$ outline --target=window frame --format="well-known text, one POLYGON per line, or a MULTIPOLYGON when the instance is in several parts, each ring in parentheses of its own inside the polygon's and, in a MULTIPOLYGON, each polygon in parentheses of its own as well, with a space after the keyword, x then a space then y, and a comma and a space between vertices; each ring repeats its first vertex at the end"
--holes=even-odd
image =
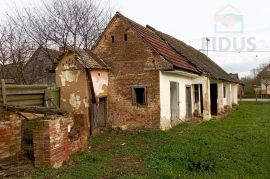
POLYGON ((226 88, 227 87, 223 86, 223 98, 226 98, 227 94, 226 96, 226 88))
POLYGON ((142 106, 146 106, 148 105, 148 101, 147 99, 148 95, 147 90, 148 87, 145 85, 135 85, 137 86, 133 86, 131 87, 132 93, 132 105, 135 106, 140 106, 144 107, 142 106), (142 104, 138 103, 137 100, 136 90, 134 89, 137 89, 140 88, 144 89, 144 103, 142 104))

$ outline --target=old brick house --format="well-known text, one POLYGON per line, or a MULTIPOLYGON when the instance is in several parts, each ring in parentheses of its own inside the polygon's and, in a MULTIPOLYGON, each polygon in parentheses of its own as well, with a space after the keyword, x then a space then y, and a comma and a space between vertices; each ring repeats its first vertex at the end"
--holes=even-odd
POLYGON ((237 90, 238 86, 237 82, 233 79, 221 68, 206 56, 183 42, 159 31, 149 26, 144 27, 120 14, 116 13, 101 36, 93 47, 93 51, 101 57, 111 68, 108 77, 108 119, 111 124, 117 126, 124 126, 130 128, 142 127, 167 129, 191 118, 195 115, 201 116, 205 119, 210 119, 212 115, 216 115, 228 107, 232 107, 233 103, 237 104, 237 90))

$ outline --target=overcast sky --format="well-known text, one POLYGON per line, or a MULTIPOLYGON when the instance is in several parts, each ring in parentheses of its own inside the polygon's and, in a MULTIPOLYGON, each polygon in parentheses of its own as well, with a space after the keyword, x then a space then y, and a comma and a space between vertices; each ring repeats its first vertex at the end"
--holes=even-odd
MULTIPOLYGON (((209 51, 209 56, 217 63, 221 66, 228 72, 240 73, 240 76, 247 75, 251 69, 257 66, 261 63, 270 61, 270 9, 270 0, 233 0, 229 1, 225 0, 191 0, 187 1, 181 0, 101 0, 105 3, 110 3, 115 11, 119 11, 128 17, 143 25, 149 24, 159 30, 169 34, 193 46, 197 49, 207 49, 202 46, 202 38, 210 37, 209 50, 216 48, 216 52, 209 51), (214 26, 221 22, 216 20, 216 13, 223 8, 221 14, 232 15, 232 20, 226 22, 227 25, 232 24, 228 29, 238 28, 240 23, 243 27, 243 33, 217 33, 214 26), (227 38, 227 43, 231 43, 230 48, 227 52, 221 52, 218 45, 221 38, 227 38), (238 47, 244 44, 245 48, 239 53, 232 45, 234 39, 238 47), (254 38, 252 42, 257 49, 248 50, 248 40, 254 38), (236 19, 240 17, 243 19, 236 19), (237 13, 239 16, 235 16, 237 13)), ((5 16, 6 12, 10 12, 10 9, 14 9, 15 3, 18 8, 33 6, 41 1, 39 0, 0 0, 0 5, 1 9, 0 13, 1 21, 5 20, 5 16)))

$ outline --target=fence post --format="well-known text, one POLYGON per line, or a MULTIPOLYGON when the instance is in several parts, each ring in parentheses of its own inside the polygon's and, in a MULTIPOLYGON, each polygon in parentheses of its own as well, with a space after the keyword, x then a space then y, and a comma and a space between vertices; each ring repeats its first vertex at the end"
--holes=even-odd
POLYGON ((2 95, 3 101, 3 105, 4 107, 7 103, 6 92, 5 79, 1 79, 2 95))
POLYGON ((51 90, 47 89, 45 91, 44 99, 45 107, 52 107, 52 103, 51 105, 52 102, 52 99, 51 90))

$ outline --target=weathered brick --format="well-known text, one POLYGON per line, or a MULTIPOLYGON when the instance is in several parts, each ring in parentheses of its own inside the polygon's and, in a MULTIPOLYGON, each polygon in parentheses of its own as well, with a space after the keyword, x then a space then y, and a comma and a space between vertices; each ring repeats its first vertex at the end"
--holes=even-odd
POLYGON ((130 128, 144 127, 149 128, 159 128, 160 113, 159 84, 159 75, 158 71, 150 71, 145 69, 149 68, 153 68, 164 65, 162 63, 158 54, 153 52, 143 41, 135 32, 120 19, 114 20, 103 36, 94 50, 112 69, 110 70, 109 75, 108 97, 109 121, 112 125, 118 125, 116 126, 126 125, 130 128), (132 86, 136 86, 139 85, 147 86, 147 106, 137 106, 132 104, 132 86), (124 42, 124 34, 127 34, 128 40, 124 42), (113 44, 110 37, 114 35, 115 41, 113 44))

